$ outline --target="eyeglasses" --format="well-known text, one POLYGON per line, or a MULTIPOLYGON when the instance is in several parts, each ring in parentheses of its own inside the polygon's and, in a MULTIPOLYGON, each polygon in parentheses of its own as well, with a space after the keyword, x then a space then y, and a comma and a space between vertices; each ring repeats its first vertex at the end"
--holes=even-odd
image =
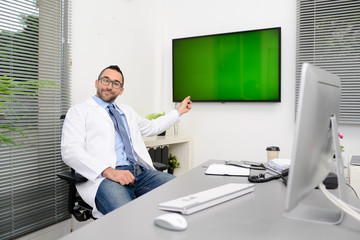
POLYGON ((109 86, 110 83, 112 83, 112 87, 116 89, 119 89, 123 87, 123 84, 120 82, 116 80, 115 81, 111 81, 108 77, 103 77, 99 78, 100 81, 103 85, 108 86, 109 86))

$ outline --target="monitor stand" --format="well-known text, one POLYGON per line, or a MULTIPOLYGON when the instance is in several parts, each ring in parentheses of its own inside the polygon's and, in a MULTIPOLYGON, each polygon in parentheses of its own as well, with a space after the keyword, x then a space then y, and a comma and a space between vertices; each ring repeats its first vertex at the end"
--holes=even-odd
MULTIPOLYGON (((306 200, 308 200, 310 203, 304 201, 298 204, 294 209, 289 212, 284 213, 284 217, 291 219, 317 223, 334 224, 339 224, 342 220, 343 216, 343 212, 334 206, 326 206, 328 207, 320 206, 316 206, 316 204, 310 204, 317 198, 318 202, 328 201, 323 194, 323 200, 319 201, 319 195, 311 193, 306 200)), ((321 194, 320 190, 316 190, 321 194)))
MULTIPOLYGON (((298 220, 320 223, 331 224, 338 224, 342 221, 344 213, 337 207, 327 199, 323 193, 318 189, 314 189, 309 195, 298 204, 294 209, 289 212, 285 212, 284 215, 287 218, 298 220)), ((332 131, 333 141, 335 152, 335 156, 336 172, 338 180, 338 188, 332 192, 340 199, 344 200, 344 191, 346 186, 344 172, 344 167, 341 154, 338 133, 337 121, 335 115, 330 119, 332 131)))

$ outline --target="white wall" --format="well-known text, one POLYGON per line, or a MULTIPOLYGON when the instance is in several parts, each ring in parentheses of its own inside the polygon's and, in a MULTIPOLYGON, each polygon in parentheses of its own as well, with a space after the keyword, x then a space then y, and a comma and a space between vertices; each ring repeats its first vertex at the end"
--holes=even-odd
POLYGON ((194 136, 194 154, 195 166, 209 159, 226 159, 263 161, 266 157, 265 148, 270 145, 280 145, 282 157, 289 157, 291 147, 288 143, 292 140, 292 133, 294 126, 294 103, 295 49, 295 20, 296 8, 295 1, 281 0, 254 0, 242 1, 236 0, 214 1, 193 1, 189 0, 177 1, 167 1, 163 17, 163 25, 164 33, 163 48, 164 56, 162 63, 165 69, 162 79, 162 86, 167 94, 162 95, 164 103, 171 102, 171 39, 181 37, 256 29, 274 27, 282 27, 282 88, 281 103, 194 103, 192 112, 184 118, 179 127, 179 133, 194 136))
POLYGON ((155 36, 154 32, 156 20, 155 8, 153 1, 107 0, 95 0, 91 1, 83 0, 74 0, 72 4, 72 87, 72 104, 80 103, 95 94, 95 87, 94 83, 102 69, 110 65, 119 65, 124 74, 125 80, 125 91, 121 98, 122 101, 131 105, 141 113, 146 113, 147 109, 153 110, 155 104, 154 93, 156 90, 154 82, 156 65, 155 58, 155 36))
MULTIPOLYGON (((242 159, 264 161, 266 157, 265 148, 270 145, 278 145, 281 149, 280 157, 289 158, 291 154, 294 128, 296 27, 296 0, 149 0, 73 0, 73 52, 72 103, 74 104, 84 101, 87 97, 95 93, 94 82, 100 70, 110 64, 117 64, 123 69, 125 76, 125 93, 119 100, 131 105, 142 115, 156 111, 168 111, 174 107, 171 95, 172 90, 171 47, 171 38, 274 27, 282 27, 282 70, 282 87, 281 103, 193 103, 193 110, 182 118, 179 128, 179 134, 194 136, 194 166, 210 159, 242 159)), ((340 132, 346 136, 342 142, 349 156, 360 153, 356 149, 359 143, 360 126, 340 126, 340 132)))

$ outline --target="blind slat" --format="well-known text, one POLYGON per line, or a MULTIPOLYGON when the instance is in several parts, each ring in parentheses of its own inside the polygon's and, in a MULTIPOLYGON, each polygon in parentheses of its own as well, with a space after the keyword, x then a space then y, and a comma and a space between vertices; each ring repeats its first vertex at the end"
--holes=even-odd
POLYGON ((24 0, 20 1, 0 1, 0 76, 8 75, 7 79, 14 79, 18 81, 46 80, 57 84, 53 87, 25 87, 22 91, 32 93, 36 89, 38 93, 31 95, 16 93, 9 105, 14 111, 5 110, 6 116, 1 118, 0 124, 11 124, 24 131, 26 137, 14 132, 8 135, 12 139, 18 143, 21 147, 1 145, 0 152, 0 239, 13 239, 28 233, 61 221, 69 217, 67 210, 67 196, 68 186, 66 182, 57 178, 56 174, 69 168, 62 162, 60 149, 62 121, 59 116, 66 113, 70 102, 70 86, 69 81, 70 71, 69 62, 70 46, 67 40, 70 36, 69 28, 71 24, 67 18, 71 10, 69 0, 51 0, 43 1, 24 0))
POLYGON ((296 82, 296 105, 297 105, 300 81, 301 68, 302 62, 307 62, 312 63, 329 71, 339 76, 341 80, 341 101, 339 122, 345 124, 360 124, 360 25, 360 1, 344 0, 330 1, 332 0, 297 0, 297 27, 296 82))

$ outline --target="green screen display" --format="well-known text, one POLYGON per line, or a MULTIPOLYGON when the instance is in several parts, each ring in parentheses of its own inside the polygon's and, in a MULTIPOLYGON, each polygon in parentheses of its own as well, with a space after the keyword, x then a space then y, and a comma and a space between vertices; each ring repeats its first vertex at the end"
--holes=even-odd
POLYGON ((192 101, 263 101, 280 102, 280 52, 281 28, 272 28, 252 31, 221 34, 187 38, 173 39, 173 101, 176 102, 182 101, 185 97, 190 96, 192 101))

